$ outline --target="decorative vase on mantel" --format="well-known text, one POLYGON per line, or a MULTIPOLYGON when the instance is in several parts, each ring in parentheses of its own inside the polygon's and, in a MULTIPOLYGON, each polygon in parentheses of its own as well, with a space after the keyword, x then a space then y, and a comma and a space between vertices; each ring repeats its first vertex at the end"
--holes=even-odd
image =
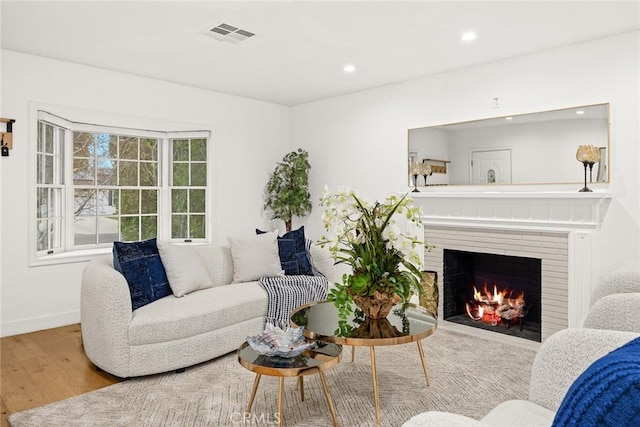
POLYGON ((354 295, 353 300, 355 304, 363 313, 365 317, 372 319, 383 319, 387 317, 395 305, 401 303, 402 299, 398 294, 394 293, 390 296, 389 294, 377 291, 376 291, 373 296, 366 296, 354 295))

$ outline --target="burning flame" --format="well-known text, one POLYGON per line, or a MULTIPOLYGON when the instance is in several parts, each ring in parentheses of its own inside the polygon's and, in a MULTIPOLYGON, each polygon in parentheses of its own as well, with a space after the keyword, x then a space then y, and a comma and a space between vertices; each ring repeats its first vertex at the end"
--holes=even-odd
POLYGON ((507 288, 501 290, 494 284, 492 293, 487 287, 486 282, 483 287, 482 291, 479 291, 474 284, 473 289, 473 301, 466 303, 466 310, 469 317, 477 321, 482 321, 490 324, 494 326, 503 323, 503 319, 511 320, 517 317, 522 317, 524 313, 525 302, 524 297, 524 291, 514 296, 514 291, 507 288))

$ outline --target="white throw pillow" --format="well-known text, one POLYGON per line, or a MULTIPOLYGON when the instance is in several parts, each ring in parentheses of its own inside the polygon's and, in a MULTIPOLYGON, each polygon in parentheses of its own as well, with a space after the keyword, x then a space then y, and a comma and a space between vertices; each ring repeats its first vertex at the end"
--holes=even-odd
POLYGON ((260 234, 247 238, 228 238, 230 245, 234 266, 233 283, 245 282, 258 280, 261 277, 265 277, 283 275, 284 273, 281 267, 278 251, 277 237, 275 233, 269 232, 268 233, 260 234))
POLYGON ((171 288, 173 293, 176 297, 181 297, 188 293, 198 290, 209 288, 213 286, 210 276, 200 257, 192 247, 188 245, 179 245, 161 241, 157 241, 158 250, 171 288))
POLYGON ((197 245, 193 246, 194 250, 200 257, 206 269, 208 270, 213 286, 229 285, 233 280, 233 261, 230 247, 211 244, 207 244, 205 245, 197 245))

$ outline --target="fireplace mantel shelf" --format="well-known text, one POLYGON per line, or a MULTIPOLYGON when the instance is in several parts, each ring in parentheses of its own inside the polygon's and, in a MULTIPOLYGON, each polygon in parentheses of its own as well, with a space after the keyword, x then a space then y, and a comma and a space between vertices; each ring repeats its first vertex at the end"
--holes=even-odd
POLYGON ((410 192, 409 194, 413 199, 424 198, 471 198, 494 199, 588 199, 594 199, 598 200, 611 198, 611 192, 599 190, 591 192, 547 191, 522 192, 508 191, 503 192, 495 191, 486 191, 472 192, 468 191, 434 192, 410 192))
POLYGON ((426 224, 432 224, 456 226, 559 231, 588 230, 597 229, 601 224, 612 196, 608 190, 598 190, 593 192, 582 193, 573 191, 558 191, 506 192, 480 191, 476 192, 466 191, 428 191, 410 194, 417 204, 422 207, 424 214, 423 219, 426 224))

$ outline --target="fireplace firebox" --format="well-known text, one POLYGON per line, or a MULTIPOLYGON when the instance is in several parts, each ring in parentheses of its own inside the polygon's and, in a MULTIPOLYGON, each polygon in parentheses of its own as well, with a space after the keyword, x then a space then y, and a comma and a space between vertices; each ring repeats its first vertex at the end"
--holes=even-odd
POLYGON ((444 249, 443 254, 443 319, 447 321, 541 342, 541 276, 542 264, 541 259, 444 249))

